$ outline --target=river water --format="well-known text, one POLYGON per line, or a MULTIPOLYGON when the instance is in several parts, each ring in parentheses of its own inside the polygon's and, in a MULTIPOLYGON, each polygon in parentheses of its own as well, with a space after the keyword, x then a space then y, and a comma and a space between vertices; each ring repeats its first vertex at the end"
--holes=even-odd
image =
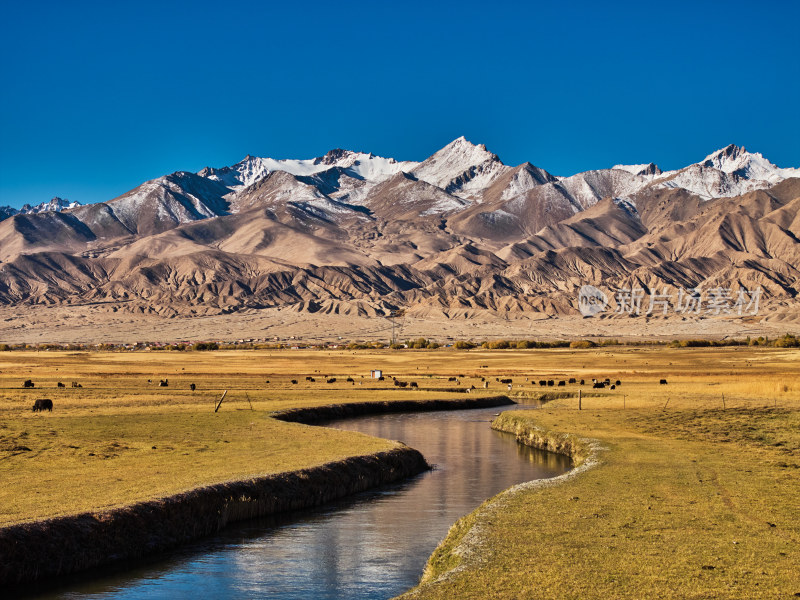
POLYGON ((84 576, 37 596, 42 598, 141 599, 211 598, 222 599, 260 598, 291 599, 390 598, 416 585, 428 557, 456 520, 476 508, 482 501, 519 482, 560 475, 571 467, 568 458, 520 446, 511 435, 492 431, 488 424, 500 408, 372 416, 332 422, 329 426, 402 441, 422 452, 435 469, 412 479, 314 509, 232 525, 221 534, 192 543, 147 564, 111 574, 84 576))

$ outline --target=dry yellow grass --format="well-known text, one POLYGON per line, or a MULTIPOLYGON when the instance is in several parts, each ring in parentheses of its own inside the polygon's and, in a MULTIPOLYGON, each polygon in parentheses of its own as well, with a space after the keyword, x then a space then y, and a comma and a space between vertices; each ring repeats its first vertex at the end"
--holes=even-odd
MULTIPOLYGON (((613 391, 583 388, 582 411, 577 410, 577 396, 566 397, 519 417, 551 429, 600 439, 607 448, 603 465, 561 486, 514 497, 484 528, 488 539, 486 562, 444 582, 416 591, 421 597, 495 597, 502 598, 781 597, 800 592, 798 546, 800 542, 797 469, 800 465, 800 351, 787 349, 619 347, 582 350, 434 351, 232 351, 208 353, 1 353, 0 362, 0 523, 122 504, 218 481, 318 464, 335 458, 386 449, 391 443, 356 434, 278 422, 268 416, 277 409, 351 401, 453 397, 448 376, 460 376, 460 384, 481 387, 480 376, 492 382, 488 394, 506 390, 494 378, 513 377, 513 395, 532 398, 544 392, 577 393, 578 386, 540 388, 538 379, 620 379, 623 384, 613 391), (434 391, 395 390, 389 381, 377 383, 366 378, 374 367, 434 391), (53 398, 54 413, 34 414, 29 410, 36 397, 53 398), (213 414, 213 404, 225 388, 230 392, 219 414, 213 414), (76 380, 84 387, 57 389, 54 384, 76 380), (25 378, 37 382, 34 390, 20 389, 25 378), (322 375, 337 377, 336 384, 325 384, 322 375), (168 377, 168 389, 156 384, 168 377)), ((444 549, 438 556, 443 571, 453 562, 444 549)))
POLYGON ((417 376, 419 353, 409 367, 392 354, 376 356, 349 353, 238 352, 112 353, 0 352, 0 495, 0 525, 117 506, 183 491, 202 485, 313 466, 351 456, 373 453, 393 447, 395 443, 354 433, 281 422, 269 417, 273 412, 295 407, 399 399, 454 398, 445 390, 455 386, 443 377, 417 376), (369 380, 369 368, 377 363, 387 371, 407 373, 430 391, 397 390, 390 381, 369 380), (30 410, 37 398, 53 399, 54 412, 34 413, 30 410), (212 412, 224 389, 228 392, 219 413, 212 412), (21 388, 27 378, 35 382, 35 389, 21 388), (336 384, 328 384, 324 376, 336 377, 336 384), (159 387, 160 379, 168 379, 169 387, 159 387), (71 388, 73 380, 83 387, 71 388))
MULTIPOLYGON (((577 398, 558 399, 540 410, 506 413, 500 418, 553 432, 566 432, 601 442, 600 465, 558 486, 518 493, 496 499, 497 508, 462 519, 431 559, 429 581, 409 594, 409 598, 703 598, 789 598, 800 594, 800 477, 800 403, 796 383, 800 370, 798 351, 708 350, 647 350, 612 354, 624 384, 617 390, 600 390, 583 401, 583 410, 577 410, 577 398), (479 531, 478 561, 470 557, 469 533, 479 531), (668 385, 660 386, 654 375, 668 379, 668 385)), ((595 359, 608 366, 608 355, 594 354, 595 359)))

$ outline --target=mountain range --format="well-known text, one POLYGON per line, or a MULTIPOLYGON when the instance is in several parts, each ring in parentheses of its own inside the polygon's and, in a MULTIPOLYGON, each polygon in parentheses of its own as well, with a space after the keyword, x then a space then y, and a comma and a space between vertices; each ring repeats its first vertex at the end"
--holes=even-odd
POLYGON ((18 214, 36 214, 44 212, 62 211, 83 206, 78 202, 72 202, 59 197, 55 197, 48 201, 35 205, 25 204, 19 210, 9 206, 0 206, 0 221, 18 214))
POLYGON ((276 306, 296 311, 380 316, 399 309, 420 317, 468 318, 484 311, 509 315, 536 312, 554 316, 578 313, 578 290, 586 283, 609 290, 638 287, 650 292, 700 288, 762 288, 764 301, 790 306, 800 289, 800 169, 778 167, 759 154, 731 144, 684 168, 664 172, 656 164, 620 165, 560 178, 528 162, 510 167, 491 152, 460 137, 421 162, 406 162, 338 148, 311 160, 281 160, 248 156, 233 166, 167 174, 106 202, 81 205, 56 198, 38 207, 0 208, 0 303, 8 305, 110 303, 118 310, 174 316, 228 313, 276 306))

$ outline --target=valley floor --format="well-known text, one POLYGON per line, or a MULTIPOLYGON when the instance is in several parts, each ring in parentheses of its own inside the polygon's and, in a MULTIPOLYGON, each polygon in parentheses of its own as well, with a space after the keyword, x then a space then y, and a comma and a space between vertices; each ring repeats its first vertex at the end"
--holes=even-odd
MULTIPOLYGON (((357 314, 333 314, 298 312, 287 309, 249 310, 228 314, 168 318, 153 314, 127 311, 121 303, 95 303, 97 304, 11 307, 0 307, 0 343, 131 343, 139 341, 171 342, 180 341, 235 341, 241 339, 313 343, 345 341, 387 342, 391 339, 392 325, 386 318, 361 316, 357 314)), ((456 340, 519 339, 566 340, 587 338, 638 341, 685 339, 722 339, 766 336, 771 338, 800 331, 800 306, 776 305, 765 309, 760 317, 704 317, 696 318, 671 315, 653 318, 639 317, 584 318, 580 316, 551 316, 541 313, 510 313, 506 315, 485 311, 474 311, 452 318, 436 313, 409 315, 396 319, 396 339, 403 340, 422 337, 446 344, 456 340)))
POLYGON ((215 482, 292 469, 391 448, 394 443, 357 434, 276 421, 269 414, 286 408, 368 400, 459 398, 449 377, 457 376, 461 387, 489 382, 489 395, 507 391, 495 378, 513 377, 513 396, 533 398, 555 390, 563 395, 542 410, 516 413, 522 425, 599 440, 601 464, 559 485, 501 496, 461 523, 432 559, 428 582, 413 593, 419 597, 576 598, 781 598, 800 592, 800 486, 796 473, 800 465, 800 350, 744 347, 716 348, 619 347, 615 348, 531 350, 339 351, 107 352, 1 352, 0 363, 0 525, 122 505, 215 482), (542 389, 538 379, 620 379, 616 390, 583 388, 582 410, 577 410, 578 384, 542 389), (417 392, 368 379, 370 368, 420 384, 417 392), (29 407, 40 397, 53 399, 53 413, 33 413, 29 407), (453 554, 464 539, 478 541, 473 553, 453 554), (212 412, 223 390, 229 391, 219 413, 212 412), (34 380, 35 389, 22 389, 25 379, 34 380), (477 523, 479 536, 464 536, 477 523), (450 574, 465 559, 465 569, 450 574))

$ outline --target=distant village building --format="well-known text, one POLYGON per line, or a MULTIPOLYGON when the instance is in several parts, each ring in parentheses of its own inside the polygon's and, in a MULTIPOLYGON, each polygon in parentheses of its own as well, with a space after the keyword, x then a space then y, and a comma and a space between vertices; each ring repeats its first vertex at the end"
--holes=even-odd
POLYGON ((383 376, 382 374, 382 370, 371 370, 370 373, 370 377, 374 379, 379 379, 383 376))

